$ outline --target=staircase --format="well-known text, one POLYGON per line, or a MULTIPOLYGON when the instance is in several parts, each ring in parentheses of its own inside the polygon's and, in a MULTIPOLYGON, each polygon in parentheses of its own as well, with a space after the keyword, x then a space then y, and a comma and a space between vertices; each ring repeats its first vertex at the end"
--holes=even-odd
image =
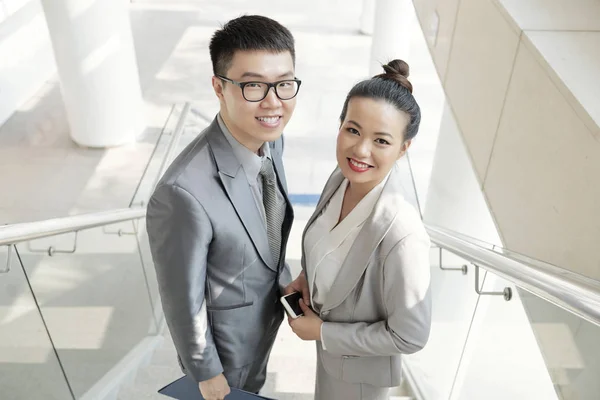
POLYGON ((157 390, 182 376, 182 374, 176 358, 176 352, 170 334, 166 328, 162 342, 156 349, 148 363, 140 368, 132 381, 121 386, 117 399, 120 400, 166 400, 167 398, 157 393, 157 390))
MULTIPOLYGON (((264 396, 280 400, 312 400, 314 396, 314 383, 316 363, 316 350, 313 342, 304 342, 296 338, 284 320, 273 350, 268 368, 267 381, 261 393, 264 396)), ((182 376, 176 357, 176 352, 169 332, 165 329, 162 343, 157 347, 148 363, 140 367, 135 376, 131 381, 122 385, 118 393, 117 400, 167 400, 167 397, 158 394, 157 390, 182 376)), ((389 400, 410 400, 413 398, 396 393, 406 393, 407 392, 394 389, 389 400)))

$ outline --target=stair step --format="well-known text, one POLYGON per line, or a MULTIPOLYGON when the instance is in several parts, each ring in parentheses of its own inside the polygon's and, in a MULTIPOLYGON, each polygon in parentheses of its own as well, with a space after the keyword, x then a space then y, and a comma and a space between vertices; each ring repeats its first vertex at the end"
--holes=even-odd
POLYGON ((135 386, 126 386, 121 388, 118 394, 117 400, 165 400, 165 396, 158 394, 156 390, 151 391, 146 388, 135 386))
POLYGON ((152 356, 148 364, 150 365, 169 366, 178 367, 177 354, 174 349, 157 349, 152 356))
POLYGON ((175 367, 169 366, 150 365, 139 370, 134 383, 135 386, 143 387, 147 387, 149 391, 155 391, 179 378, 184 375, 178 365, 175 367))
MULTIPOLYGON (((148 363, 140 368, 132 382, 122 385, 115 400, 165 400, 165 397, 157 393, 159 389, 183 375, 179 366, 175 349, 172 340, 167 331, 161 344, 156 347, 148 363)), ((267 383, 261 394, 280 400, 312 400, 315 396, 311 393, 298 393, 298 388, 288 383, 286 387, 287 392, 278 391, 273 385, 281 379, 286 380, 291 373, 288 364, 308 364, 312 365, 317 361, 308 356, 292 357, 275 352, 271 357, 267 383)), ((410 396, 406 396, 408 392, 395 387, 389 400, 415 400, 410 396)), ((303 380, 313 382, 314 371, 310 368, 303 380)))

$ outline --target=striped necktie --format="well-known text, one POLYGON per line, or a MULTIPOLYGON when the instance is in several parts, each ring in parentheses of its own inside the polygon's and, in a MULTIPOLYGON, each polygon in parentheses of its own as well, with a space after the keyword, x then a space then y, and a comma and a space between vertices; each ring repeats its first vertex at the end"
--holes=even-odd
POLYGON ((265 213, 268 239, 271 252, 276 265, 278 265, 280 256, 282 228, 285 212, 285 207, 278 199, 278 186, 272 162, 268 157, 263 157, 260 173, 263 185, 263 190, 262 194, 265 213))

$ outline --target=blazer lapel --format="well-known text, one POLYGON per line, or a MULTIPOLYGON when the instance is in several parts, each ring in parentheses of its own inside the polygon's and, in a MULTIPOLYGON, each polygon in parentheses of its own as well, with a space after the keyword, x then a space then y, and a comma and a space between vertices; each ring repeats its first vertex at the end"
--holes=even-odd
POLYGON ((343 181, 344 177, 339 168, 336 168, 328 180, 319 199, 319 201, 314 212, 305 226, 302 236, 302 254, 301 265, 306 275, 304 243, 307 231, 329 202, 331 198, 335 193, 338 188, 343 181))
POLYGON ((375 251, 391 227, 397 215, 397 208, 393 205, 398 203, 402 197, 401 192, 402 188, 397 180, 398 176, 395 166, 371 214, 365 222, 344 261, 321 310, 330 310, 340 305, 357 285, 367 267, 370 260, 375 251))
MULTIPOLYGON (((290 201, 288 197, 287 188, 287 184, 282 160, 282 156, 276 147, 271 147, 271 157, 273 161, 274 167, 280 190, 286 202, 286 208, 288 212, 292 210, 292 206, 290 201)), ((293 210, 292 212, 292 218, 293 216, 293 210)))
POLYGON ((294 216, 293 207, 289 199, 287 191, 287 185, 281 152, 278 147, 279 146, 268 144, 270 145, 271 157, 273 161, 275 171, 279 186, 280 191, 282 194, 286 203, 286 209, 284 221, 282 228, 282 237, 280 253, 280 264, 285 261, 282 256, 286 249, 289 234, 294 216))
POLYGON ((215 160, 221 181, 226 192, 249 236, 253 242, 264 263, 272 270, 277 271, 277 267, 275 264, 269 248, 268 240, 261 215, 255 204, 253 193, 242 170, 241 165, 233 153, 230 146, 215 120, 211 129, 208 134, 208 138, 215 160))
POLYGON ((277 177, 280 185, 283 189, 284 194, 287 201, 287 183, 285 175, 284 170, 282 159, 282 155, 280 151, 277 146, 271 146, 270 149, 277 177))

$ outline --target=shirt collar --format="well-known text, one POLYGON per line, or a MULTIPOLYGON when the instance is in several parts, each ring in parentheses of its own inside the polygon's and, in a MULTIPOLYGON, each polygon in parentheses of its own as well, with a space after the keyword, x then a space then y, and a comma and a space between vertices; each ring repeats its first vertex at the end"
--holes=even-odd
MULTIPOLYGON (((389 178, 391 171, 390 171, 379 184, 378 184, 366 194, 340 224, 358 226, 365 222, 366 220, 371 214, 389 178)), ((332 208, 334 220, 331 229, 338 224, 339 216, 342 206, 344 197, 348 184, 348 180, 344 179, 335 193, 330 200, 330 205, 332 208)))
POLYGON ((225 124, 220 114, 217 114, 217 121, 221 129, 232 148, 235 156, 240 163, 247 177, 249 183, 252 184, 256 181, 262 165, 262 161, 264 157, 272 159, 270 151, 269 143, 265 142, 258 151, 263 155, 261 157, 240 143, 231 133, 225 124))

